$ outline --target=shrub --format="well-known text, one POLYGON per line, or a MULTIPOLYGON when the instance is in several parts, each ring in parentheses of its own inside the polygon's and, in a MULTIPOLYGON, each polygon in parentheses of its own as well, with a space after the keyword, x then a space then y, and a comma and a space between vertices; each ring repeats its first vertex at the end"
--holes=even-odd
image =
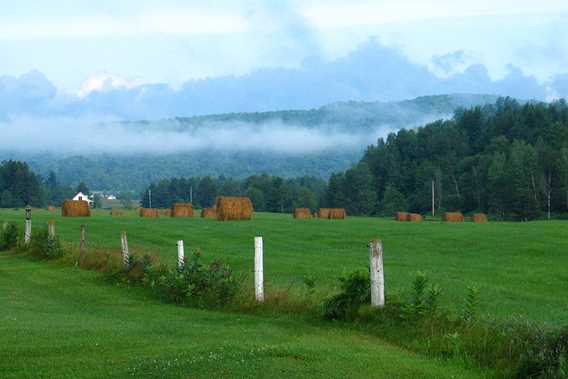
POLYGON ((18 234, 19 234, 17 226, 13 223, 7 223, 7 224, 0 226, 0 251, 13 249, 17 246, 18 242, 18 234))
POLYGON ((370 281, 368 272, 356 271, 340 279, 342 292, 332 297, 324 302, 324 317, 329 320, 351 320, 355 318, 361 305, 365 304, 370 302, 370 281))
POLYGON ((177 269, 167 269, 163 266, 157 270, 149 268, 146 269, 146 275, 145 282, 150 284, 158 294, 165 301, 180 304, 188 304, 196 306, 222 306, 227 304, 233 299, 239 288, 239 284, 235 279, 232 271, 228 265, 224 265, 217 261, 212 262, 208 267, 204 266, 200 261, 201 256, 197 251, 186 261, 182 270, 177 269))
POLYGON ((30 246, 30 251, 31 255, 37 258, 42 259, 50 259, 62 257, 64 255, 64 251, 57 236, 53 237, 49 236, 47 230, 44 230, 37 233, 33 234, 31 239, 30 246))

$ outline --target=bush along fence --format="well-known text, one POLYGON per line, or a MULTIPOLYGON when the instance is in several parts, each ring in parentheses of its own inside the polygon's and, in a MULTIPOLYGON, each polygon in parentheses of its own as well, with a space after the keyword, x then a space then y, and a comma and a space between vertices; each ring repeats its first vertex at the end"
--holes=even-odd
POLYGON ((218 261, 203 265, 199 250, 186 255, 184 241, 177 241, 177 263, 174 268, 160 263, 157 255, 139 254, 130 252, 126 232, 120 232, 120 251, 87 250, 87 228, 81 224, 79 232, 80 241, 78 250, 68 245, 63 246, 56 234, 55 221, 49 221, 45 230, 31 234, 31 215, 27 212, 22 236, 15 223, 0 222, 0 251, 13 250, 40 259, 56 259, 84 269, 101 271, 111 279, 130 285, 140 285, 147 288, 162 301, 196 307, 224 309, 231 311, 265 313, 298 313, 332 321, 338 326, 361 329, 408 349, 431 356, 463 360, 467 364, 487 371, 488 377, 509 378, 568 378, 568 328, 555 328, 521 319, 505 320, 493 320, 479 317, 480 291, 475 287, 468 287, 459 312, 442 309, 439 301, 443 291, 437 284, 431 284, 427 275, 421 272, 416 273, 411 283, 410 296, 405 298, 390 291, 385 293, 384 250, 382 240, 369 241, 369 268, 351 273, 339 279, 341 291, 322 301, 313 290, 315 283, 307 277, 304 282, 308 290, 305 299, 292 299, 276 290, 272 293, 265 293, 264 280, 264 252, 263 237, 257 236, 253 238, 254 291, 248 290, 243 277, 237 277, 229 266, 218 261))

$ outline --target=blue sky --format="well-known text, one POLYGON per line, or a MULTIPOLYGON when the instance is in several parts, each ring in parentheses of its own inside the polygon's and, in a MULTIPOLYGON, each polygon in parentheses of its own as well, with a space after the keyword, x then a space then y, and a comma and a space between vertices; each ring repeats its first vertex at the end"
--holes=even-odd
POLYGON ((18 76, 33 69, 43 72, 58 88, 68 91, 78 91, 87 79, 97 74, 110 73, 134 84, 163 82, 176 86, 190 79, 231 75, 243 75, 259 68, 276 67, 298 67, 307 59, 333 60, 346 55, 371 37, 378 37, 385 45, 399 49, 412 61, 429 67, 440 75, 446 74, 432 64, 433 58, 460 51, 462 59, 452 69, 458 70, 472 63, 482 63, 487 67, 492 78, 503 77, 508 64, 513 64, 541 81, 561 72, 568 64, 568 2, 553 0, 539 2, 524 0, 481 1, 457 0, 339 1, 217 1, 208 2, 194 1, 107 0, 91 1, 82 0, 63 1, 1 0, 0 5, 0 51, 4 59, 0 59, 0 75, 18 76))

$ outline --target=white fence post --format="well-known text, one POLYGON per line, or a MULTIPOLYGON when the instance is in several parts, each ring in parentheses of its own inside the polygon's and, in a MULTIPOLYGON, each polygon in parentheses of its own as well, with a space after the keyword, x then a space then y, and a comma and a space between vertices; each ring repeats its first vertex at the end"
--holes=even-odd
POLYGON ((126 271, 129 267, 130 262, 129 258, 129 254, 127 237, 126 232, 123 231, 121 234, 121 247, 123 266, 126 271))
POLYGON ((370 267, 371 300, 371 306, 381 308, 385 306, 384 285, 383 251, 382 241, 378 240, 374 240, 369 243, 370 267))
POLYGON ((185 261, 184 254, 184 244, 183 240, 179 240, 177 243, 178 259, 178 270, 183 270, 185 261))
POLYGON ((29 244, 31 240, 32 230, 31 213, 31 209, 29 206, 25 208, 25 223, 24 236, 24 240, 25 246, 29 244))
POLYGON ((55 220, 51 220, 49 221, 48 222, 48 234, 49 238, 54 239, 55 237, 55 220))
POLYGON ((85 225, 80 225, 80 244, 79 248, 80 252, 79 259, 79 263, 80 265, 83 261, 86 254, 86 232, 85 225))
POLYGON ((257 302, 264 302, 264 294, 263 271, 263 238, 259 236, 254 238, 255 250, 254 266, 255 280, 255 297, 257 302))

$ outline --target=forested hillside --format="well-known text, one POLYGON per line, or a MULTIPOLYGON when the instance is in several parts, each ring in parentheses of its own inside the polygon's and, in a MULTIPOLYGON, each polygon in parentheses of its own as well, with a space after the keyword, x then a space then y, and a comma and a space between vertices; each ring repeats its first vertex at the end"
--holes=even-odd
POLYGON ((568 211, 568 106, 564 100, 549 103, 531 103, 521 104, 511 98, 502 98, 494 104, 458 111, 452 120, 435 122, 413 130, 404 129, 390 135, 367 149, 361 161, 351 169, 332 175, 326 197, 327 205, 347 207, 350 213, 391 215, 394 211, 403 209, 425 213, 431 211, 431 188, 434 181, 436 210, 486 211, 500 218, 523 220, 568 211))
MULTIPOLYGON (((151 121, 120 123, 120 134, 111 127, 92 126, 79 146, 87 146, 78 153, 67 148, 40 150, 0 150, 0 159, 25 160, 35 171, 44 176, 54 171, 62 184, 75 186, 84 181, 92 189, 122 191, 141 191, 150 183, 173 177, 221 176, 239 178, 265 173, 285 177, 314 176, 327 179, 333 172, 347 169, 362 157, 366 146, 376 141, 377 136, 402 128, 412 128, 433 120, 450 117, 457 108, 486 104, 496 101, 494 96, 474 95, 445 95, 424 97, 400 102, 352 102, 332 104, 318 109, 229 114, 151 121), (98 139, 108 150, 99 153, 94 148, 98 139), (125 148, 134 144, 134 148, 125 148)), ((70 126, 80 135, 83 125, 70 126)), ((70 138, 67 133, 62 139, 70 138)))

